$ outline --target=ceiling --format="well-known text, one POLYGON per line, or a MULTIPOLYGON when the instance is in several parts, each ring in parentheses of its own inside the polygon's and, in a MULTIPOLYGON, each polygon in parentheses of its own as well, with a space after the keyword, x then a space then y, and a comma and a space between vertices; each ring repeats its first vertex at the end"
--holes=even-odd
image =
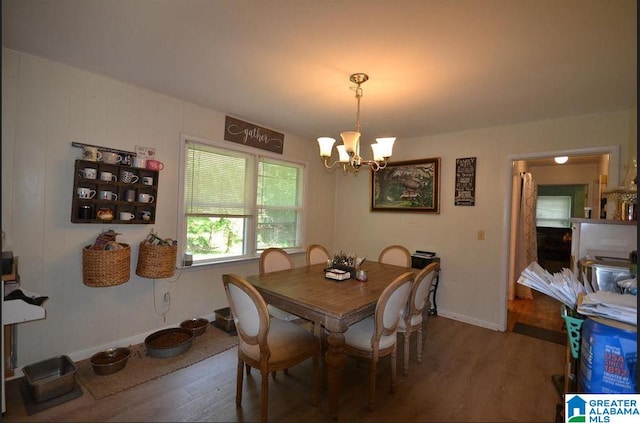
POLYGON ((637 106, 637 0, 342 0, 322 1, 300 0, 163 0, 2 0, 2 46, 109 76, 211 108, 272 129, 314 139, 319 136, 334 136, 355 126, 356 102, 348 75, 363 71, 371 77, 363 86, 361 117, 363 140, 395 134, 399 139, 507 124, 628 109, 637 106))

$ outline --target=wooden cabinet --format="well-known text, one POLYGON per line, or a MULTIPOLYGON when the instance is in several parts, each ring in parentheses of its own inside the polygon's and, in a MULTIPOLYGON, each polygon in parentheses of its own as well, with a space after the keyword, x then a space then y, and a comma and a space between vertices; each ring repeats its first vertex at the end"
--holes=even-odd
POLYGON ((155 223, 159 176, 159 172, 151 170, 124 165, 82 160, 76 160, 75 165, 71 214, 71 223, 151 224, 155 223), (111 220, 99 218, 109 214, 113 215, 111 220), (146 197, 147 201, 142 201, 146 197))

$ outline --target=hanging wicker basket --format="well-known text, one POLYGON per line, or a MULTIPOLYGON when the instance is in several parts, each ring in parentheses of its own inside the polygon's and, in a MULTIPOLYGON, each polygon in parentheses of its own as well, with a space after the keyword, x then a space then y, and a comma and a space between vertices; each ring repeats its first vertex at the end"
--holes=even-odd
POLYGON ((88 286, 93 287, 105 287, 119 285, 127 282, 130 278, 131 247, 127 244, 118 243, 124 248, 113 250, 93 250, 87 245, 83 250, 83 283, 88 286))
POLYGON ((147 278, 156 279, 173 277, 175 270, 175 266, 177 254, 177 245, 151 245, 143 241, 140 244, 138 259, 136 271, 136 275, 147 278))

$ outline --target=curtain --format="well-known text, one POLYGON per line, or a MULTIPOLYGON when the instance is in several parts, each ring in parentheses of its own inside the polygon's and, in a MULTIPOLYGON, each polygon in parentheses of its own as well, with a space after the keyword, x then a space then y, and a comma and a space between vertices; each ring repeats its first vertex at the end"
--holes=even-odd
POLYGON ((533 179, 531 174, 527 172, 521 172, 519 180, 520 184, 519 197, 519 210, 517 219, 516 234, 515 257, 515 274, 510 286, 509 297, 511 300, 515 297, 520 298, 533 299, 532 289, 516 283, 522 271, 533 261, 538 261, 537 251, 536 212, 537 190, 537 185, 533 179))

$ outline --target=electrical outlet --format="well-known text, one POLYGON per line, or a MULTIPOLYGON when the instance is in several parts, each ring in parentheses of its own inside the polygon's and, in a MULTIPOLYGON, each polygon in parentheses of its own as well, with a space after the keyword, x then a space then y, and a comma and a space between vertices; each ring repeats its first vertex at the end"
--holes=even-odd
POLYGON ((485 238, 485 234, 484 230, 478 230, 477 237, 478 240, 484 240, 485 238))
POLYGON ((168 291, 163 294, 163 302, 164 304, 168 304, 170 301, 170 294, 168 291))

